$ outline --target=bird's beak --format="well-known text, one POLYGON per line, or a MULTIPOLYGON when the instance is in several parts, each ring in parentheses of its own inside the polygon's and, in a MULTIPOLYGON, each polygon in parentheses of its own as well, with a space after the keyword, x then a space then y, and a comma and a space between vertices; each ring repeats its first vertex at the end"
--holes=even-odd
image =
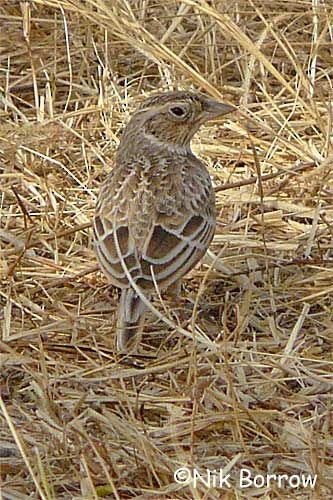
POLYGON ((222 102, 212 100, 210 99, 206 99, 203 106, 203 112, 205 119, 205 121, 214 119, 234 111, 237 109, 233 106, 222 102))

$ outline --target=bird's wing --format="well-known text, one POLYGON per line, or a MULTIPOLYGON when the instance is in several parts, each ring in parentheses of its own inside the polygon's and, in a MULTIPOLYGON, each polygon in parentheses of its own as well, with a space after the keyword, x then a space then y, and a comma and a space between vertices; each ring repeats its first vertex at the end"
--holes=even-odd
POLYGON ((179 172, 171 176, 169 169, 161 170, 157 179, 150 175, 144 176, 141 168, 139 173, 121 176, 121 180, 115 176, 104 184, 100 198, 94 223, 96 249, 101 265, 112 283, 122 287, 130 285, 123 267, 124 262, 134 280, 144 288, 154 288, 154 279, 160 287, 164 288, 177 281, 189 271, 202 257, 210 244, 215 228, 215 204, 209 175, 199 160, 193 166, 193 159, 188 170, 184 164, 179 172), (121 251, 121 259, 117 250, 121 251))
POLYGON ((152 233, 146 241, 143 249, 142 256, 145 263, 144 269, 146 274, 151 274, 150 268, 152 265, 156 282, 164 287, 168 286, 179 279, 192 269, 205 253, 213 237, 215 226, 215 201, 209 175, 199 160, 196 169, 183 168, 183 178, 181 182, 182 193, 177 193, 175 186, 171 186, 168 195, 157 201, 156 206, 157 215, 152 233), (177 200, 182 200, 178 204, 177 200))
POLYGON ((128 287, 128 279, 124 270, 124 263, 132 276, 136 281, 138 277, 142 273, 139 250, 143 243, 154 221, 152 206, 152 194, 149 188, 149 177, 145 173, 149 167, 148 161, 144 158, 137 157, 115 166, 104 182, 99 194, 93 226, 96 252, 98 259, 103 270, 113 284, 120 287, 128 287))

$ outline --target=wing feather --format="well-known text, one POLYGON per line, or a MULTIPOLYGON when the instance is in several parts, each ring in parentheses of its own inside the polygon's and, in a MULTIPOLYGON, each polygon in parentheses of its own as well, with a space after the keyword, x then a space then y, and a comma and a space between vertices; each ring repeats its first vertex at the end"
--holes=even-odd
POLYGON ((94 234, 97 256, 105 273, 113 284, 122 288, 130 285, 117 250, 115 239, 116 235, 123 260, 134 281, 145 289, 154 288, 152 273, 158 285, 162 290, 181 278, 202 258, 212 240, 215 228, 215 203, 209 175, 198 160, 196 174, 191 176, 191 186, 186 186, 187 177, 174 175, 170 177, 169 188, 165 179, 156 184, 155 189, 149 189, 147 182, 132 173, 126 177, 123 171, 121 180, 115 176, 101 193, 94 222, 94 234), (122 196, 118 193, 126 188, 122 196), (159 186, 163 186, 163 191, 158 190, 159 186))

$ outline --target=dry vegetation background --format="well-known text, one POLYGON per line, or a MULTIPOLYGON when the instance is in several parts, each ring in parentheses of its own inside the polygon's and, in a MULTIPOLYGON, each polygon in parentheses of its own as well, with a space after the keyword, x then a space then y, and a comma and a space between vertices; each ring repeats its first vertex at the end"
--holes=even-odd
POLYGON ((1 352, 0 446, 1 494, 3 499, 135 498, 331 498, 333 476, 331 402, 332 391, 333 271, 332 93, 333 59, 332 0, 210 0, 159 1, 149 0, 38 0, 0 3, 0 278, 1 352), (225 120, 199 132, 193 148, 207 162, 215 182, 219 224, 209 255, 184 281, 182 298, 153 304, 175 324, 172 329, 150 315, 139 357, 123 359, 114 350, 114 324, 118 295, 97 269, 90 226, 98 189, 108 170, 123 127, 137 102, 150 91, 174 88, 195 88, 239 106, 239 110, 225 120), (256 474, 317 474, 316 489, 289 489, 288 485, 241 489, 236 479, 242 467, 256 474), (176 484, 172 474, 181 465, 200 470, 224 468, 232 477, 232 489, 176 484))

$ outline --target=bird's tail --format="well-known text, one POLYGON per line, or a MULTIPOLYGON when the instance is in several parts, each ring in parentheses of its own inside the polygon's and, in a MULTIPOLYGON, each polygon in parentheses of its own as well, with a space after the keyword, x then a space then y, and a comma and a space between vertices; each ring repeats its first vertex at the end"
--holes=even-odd
POLYGON ((118 311, 117 332, 117 350, 123 352, 127 352, 130 350, 132 342, 140 334, 143 327, 146 307, 144 303, 135 291, 129 288, 122 290, 118 311))

